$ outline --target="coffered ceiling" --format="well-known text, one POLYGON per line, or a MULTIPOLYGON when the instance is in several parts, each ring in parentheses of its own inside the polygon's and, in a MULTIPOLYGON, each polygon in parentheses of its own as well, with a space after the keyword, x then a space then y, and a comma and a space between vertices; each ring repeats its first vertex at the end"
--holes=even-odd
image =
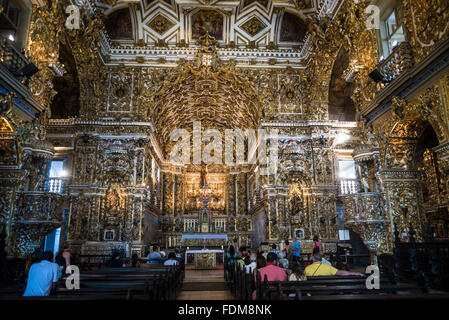
POLYGON ((207 32, 217 39, 219 47, 218 53, 222 60, 234 60, 238 66, 255 67, 284 68, 288 66, 301 69, 309 47, 308 20, 321 17, 325 14, 332 15, 338 7, 340 0, 252 0, 230 1, 214 0, 156 0, 114 1, 102 0, 107 3, 96 2, 96 6, 107 16, 105 33, 103 37, 102 52, 106 64, 121 64, 175 67, 180 59, 192 60, 194 56, 198 38, 207 32))

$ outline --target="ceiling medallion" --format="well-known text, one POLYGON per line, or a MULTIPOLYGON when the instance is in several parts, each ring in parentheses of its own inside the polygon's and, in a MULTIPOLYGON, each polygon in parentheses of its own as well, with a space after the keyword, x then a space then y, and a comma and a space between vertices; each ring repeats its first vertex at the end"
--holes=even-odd
POLYGON ((175 23, 171 21, 164 16, 160 14, 148 23, 148 26, 155 31, 161 35, 162 35, 170 29, 175 25, 175 23))
POLYGON ((247 33, 251 36, 253 37, 254 36, 267 27, 267 26, 256 17, 254 16, 249 20, 241 25, 240 27, 247 33))

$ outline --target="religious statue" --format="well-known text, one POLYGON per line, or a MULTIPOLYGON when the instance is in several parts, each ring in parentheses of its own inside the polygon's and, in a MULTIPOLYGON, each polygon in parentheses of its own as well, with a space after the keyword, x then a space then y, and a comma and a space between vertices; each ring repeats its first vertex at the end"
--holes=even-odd
POLYGON ((202 187, 207 184, 206 180, 207 170, 207 166, 203 161, 201 165, 200 180, 200 187, 202 187))

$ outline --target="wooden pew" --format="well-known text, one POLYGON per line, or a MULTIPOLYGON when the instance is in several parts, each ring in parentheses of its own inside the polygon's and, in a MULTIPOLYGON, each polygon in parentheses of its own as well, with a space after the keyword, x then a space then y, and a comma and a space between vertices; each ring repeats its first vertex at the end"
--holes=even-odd
MULTIPOLYGON (((157 266, 153 265, 148 268, 107 268, 81 273, 80 277, 81 289, 88 288, 131 288, 141 286, 146 282, 150 282, 152 289, 152 295, 154 299, 170 299, 176 297, 177 290, 181 287, 184 276, 184 266, 180 264, 181 265, 168 267, 162 266, 157 266)), ((61 281, 61 286, 64 286, 66 275, 61 281)))
POLYGON ((67 277, 66 275, 59 281, 54 294, 49 297, 20 297, 24 292, 18 293, 16 289, 0 292, 1 299, 5 298, 12 300, 18 299, 35 300, 85 300, 118 299, 141 299, 152 300, 171 299, 176 298, 177 293, 182 284, 185 274, 185 267, 182 260, 177 266, 149 265, 143 268, 106 268, 87 271, 80 274, 80 290, 70 290, 66 288, 65 283, 67 277))

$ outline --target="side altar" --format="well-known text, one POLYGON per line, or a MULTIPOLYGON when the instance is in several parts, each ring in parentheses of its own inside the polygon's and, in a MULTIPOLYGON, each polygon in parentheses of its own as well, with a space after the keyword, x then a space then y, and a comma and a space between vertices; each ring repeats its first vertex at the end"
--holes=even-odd
POLYGON ((226 245, 228 241, 227 235, 223 234, 206 234, 194 234, 182 235, 180 244, 187 249, 185 253, 185 263, 194 263, 196 269, 216 269, 217 261, 222 262, 224 258, 224 251, 223 249, 226 245), (190 247, 194 247, 195 249, 190 249, 190 247), (222 249, 215 249, 220 247, 222 249))

